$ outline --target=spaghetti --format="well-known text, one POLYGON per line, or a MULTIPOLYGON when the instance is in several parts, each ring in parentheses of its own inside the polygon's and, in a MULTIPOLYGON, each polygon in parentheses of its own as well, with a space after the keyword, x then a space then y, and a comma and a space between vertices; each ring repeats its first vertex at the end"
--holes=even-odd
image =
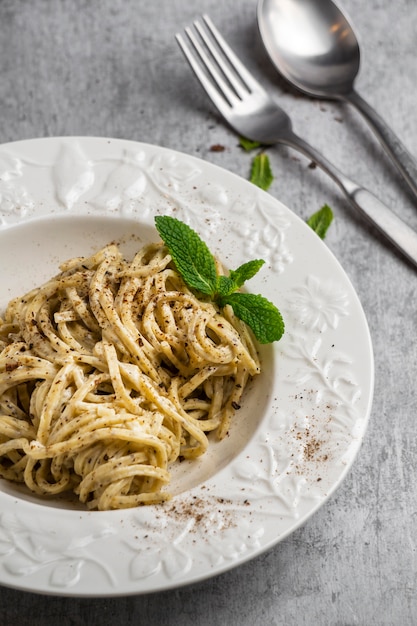
POLYGON ((259 373, 260 365, 250 333, 244 323, 235 317, 230 307, 219 310, 213 303, 199 300, 187 287, 176 270, 164 244, 150 244, 139 251, 130 263, 124 260, 118 246, 111 244, 90 257, 73 259, 61 266, 61 273, 24 296, 11 301, 0 324, 0 477, 25 484, 35 494, 51 496, 72 490, 89 509, 108 510, 160 502, 168 499, 169 466, 180 458, 192 459, 204 454, 209 444, 208 434, 214 431, 221 440, 227 433, 232 415, 239 406, 244 389, 250 377, 259 373))

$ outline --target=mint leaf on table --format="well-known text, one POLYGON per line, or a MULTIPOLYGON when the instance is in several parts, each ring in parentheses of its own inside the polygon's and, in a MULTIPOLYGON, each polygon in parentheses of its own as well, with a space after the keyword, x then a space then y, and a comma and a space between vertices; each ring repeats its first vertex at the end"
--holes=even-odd
POLYGON ((330 207, 326 203, 323 207, 316 212, 307 219, 307 223, 316 233, 321 239, 325 238, 327 231, 333 220, 333 213, 330 207))
POLYGON ((255 336, 260 343, 264 344, 279 340, 283 334, 284 330, 284 324, 283 319, 278 309, 268 300, 262 296, 248 293, 241 293, 237 292, 224 297, 219 300, 221 305, 229 304, 237 316, 251 328, 255 336))
POLYGON ((178 270, 187 284, 192 288, 197 290, 206 295, 210 295, 216 290, 217 274, 216 267, 214 259, 207 246, 193 230, 186 224, 175 218, 164 216, 157 216, 155 219, 156 227, 162 239, 166 245, 173 260, 178 270))
POLYGON ((262 152, 255 156, 252 162, 250 181, 251 182, 259 187, 264 190, 268 190, 274 179, 270 165, 269 157, 264 153, 262 152))
POLYGON ((241 136, 239 138, 239 144, 244 150, 248 152, 261 147, 261 143, 257 141, 253 141, 245 137, 241 136))
MULTIPOLYGON (((271 168, 269 158, 262 150, 252 160, 250 177, 250 181, 265 191, 268 190, 274 179, 271 168)), ((258 141, 254 141, 240 135, 239 140, 239 144, 247 153, 258 148, 264 148, 265 145, 258 141)))
POLYGON ((264 260, 254 260, 244 263, 235 270, 230 271, 228 277, 217 273, 216 263, 206 244, 202 241, 197 233, 178 219, 167 216, 156 216, 155 221, 157 229, 168 250, 177 269, 188 286, 204 295, 209 297, 221 307, 230 305, 236 316, 249 326, 260 343, 269 343, 280 339, 284 331, 284 323, 281 315, 276 306, 261 295, 242 293, 237 291, 246 281, 254 276, 264 264, 264 260))

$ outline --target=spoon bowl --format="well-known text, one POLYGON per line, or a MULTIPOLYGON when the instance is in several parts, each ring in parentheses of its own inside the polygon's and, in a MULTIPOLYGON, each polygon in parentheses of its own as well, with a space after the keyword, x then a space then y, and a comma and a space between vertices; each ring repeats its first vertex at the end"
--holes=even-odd
POLYGON ((301 91, 315 97, 347 101, 358 109, 372 129, 390 158, 407 183, 415 199, 417 199, 417 163, 392 130, 381 117, 355 90, 354 83, 360 67, 360 50, 358 41, 351 24, 336 4, 331 0, 258 0, 257 17, 260 34, 266 50, 276 68, 286 80, 301 91))
POLYGON ((360 51, 358 41, 348 20, 332 2, 317 2, 309 0, 261 0, 258 5, 258 23, 264 45, 271 58, 280 72, 286 79, 303 92, 317 97, 338 98, 349 93, 352 89, 360 64, 360 51))

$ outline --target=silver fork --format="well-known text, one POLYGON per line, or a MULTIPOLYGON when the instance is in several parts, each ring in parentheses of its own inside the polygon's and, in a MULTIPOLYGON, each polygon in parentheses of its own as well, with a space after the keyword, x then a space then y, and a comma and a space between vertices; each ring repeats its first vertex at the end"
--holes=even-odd
POLYGON ((284 110, 275 102, 249 72, 231 49, 207 15, 203 15, 201 21, 194 21, 194 29, 186 27, 185 31, 189 43, 178 33, 176 38, 187 60, 202 86, 222 116, 237 133, 249 139, 265 145, 279 143, 287 145, 299 151, 316 163, 337 183, 352 205, 413 263, 417 266, 417 233, 413 230, 368 190, 354 182, 346 176, 315 149, 293 132, 291 120, 284 110))

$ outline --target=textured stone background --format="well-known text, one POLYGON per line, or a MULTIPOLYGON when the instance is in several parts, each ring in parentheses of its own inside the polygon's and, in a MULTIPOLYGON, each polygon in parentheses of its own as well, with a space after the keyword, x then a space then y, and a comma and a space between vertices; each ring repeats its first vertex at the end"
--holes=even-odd
MULTIPOLYGON (((335 222, 325 240, 351 278, 366 311, 374 343, 376 367, 375 401, 368 432, 353 469, 331 500, 302 527, 268 553, 224 575, 190 587, 151 596, 88 600, 48 598, 0 588, 0 617, 2 624, 90 624, 216 626, 412 625, 417 623, 416 570, 417 483, 416 272, 352 211, 331 181, 297 154, 282 147, 271 150, 270 157, 276 178, 270 191, 304 218, 326 202, 334 208, 335 222)), ((202 157, 247 178, 250 158, 237 148, 236 136, 223 124, 193 79, 174 40, 174 34, 201 12, 207 12, 247 63, 293 116, 295 129, 356 180, 371 189, 417 230, 417 203, 411 199, 383 152, 356 112, 347 105, 324 103, 295 94, 278 78, 261 47, 255 21, 256 0, 152 0, 0 0, 0 143, 39 136, 92 135, 127 138, 161 145, 202 157), (224 152, 210 152, 210 146, 220 143, 227 147, 224 152)), ((344 0, 344 5, 359 30, 363 53, 362 69, 357 84, 358 89, 389 123, 417 156, 417 4, 415 0, 344 0)))

